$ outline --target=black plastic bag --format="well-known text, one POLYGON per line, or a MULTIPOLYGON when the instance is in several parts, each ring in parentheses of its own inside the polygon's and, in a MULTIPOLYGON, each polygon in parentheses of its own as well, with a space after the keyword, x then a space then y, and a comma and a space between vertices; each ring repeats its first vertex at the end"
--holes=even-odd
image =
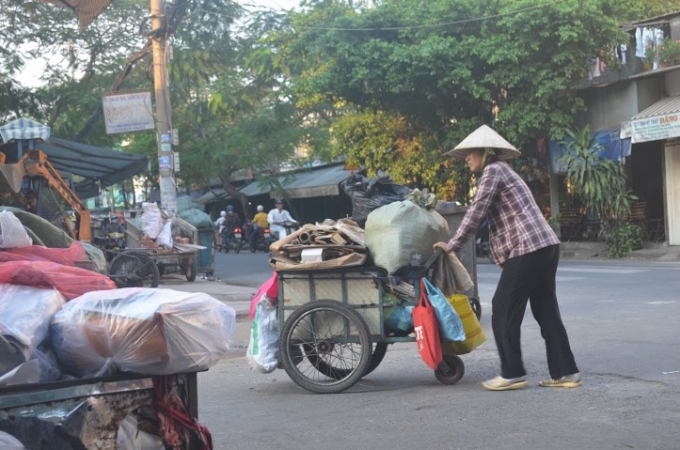
POLYGON ((397 201, 401 201, 405 200, 411 189, 403 185, 399 185, 392 180, 390 176, 367 178, 361 175, 356 174, 341 183, 341 186, 344 191, 352 200, 352 219, 362 226, 370 212, 380 207, 397 201))

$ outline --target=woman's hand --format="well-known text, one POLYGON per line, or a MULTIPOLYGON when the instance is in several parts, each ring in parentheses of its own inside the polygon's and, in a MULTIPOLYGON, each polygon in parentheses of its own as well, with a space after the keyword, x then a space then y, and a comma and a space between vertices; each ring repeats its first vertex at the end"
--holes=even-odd
POLYGON ((438 242, 433 245, 433 249, 436 251, 437 248, 441 248, 445 253, 450 253, 452 250, 449 246, 447 242, 438 242))

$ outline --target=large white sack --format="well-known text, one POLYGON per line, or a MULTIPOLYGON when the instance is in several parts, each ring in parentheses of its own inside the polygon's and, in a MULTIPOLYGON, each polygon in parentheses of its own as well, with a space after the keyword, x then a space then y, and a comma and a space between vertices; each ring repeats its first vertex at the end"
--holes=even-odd
POLYGON ((22 248, 32 245, 32 240, 29 236, 20 220, 10 211, 0 211, 0 248, 22 248))
POLYGON ((148 203, 144 202, 142 205, 143 210, 141 220, 142 218, 142 230, 144 235, 152 239, 156 239, 163 228, 164 224, 161 211, 156 203, 148 203))
POLYGON ((440 214, 433 210, 427 210, 407 200, 389 204, 372 211, 368 216, 365 227, 365 241, 371 257, 375 265, 385 269, 391 274, 401 268, 409 265, 412 253, 420 253, 423 264, 433 253, 433 244, 440 241, 447 241, 450 237, 448 224, 440 214))
POLYGON ((277 307, 273 306, 270 298, 264 293, 258 302, 256 309, 255 317, 251 325, 250 339, 246 355, 252 369, 267 374, 275 370, 278 364, 279 336, 279 324, 277 316, 277 307))

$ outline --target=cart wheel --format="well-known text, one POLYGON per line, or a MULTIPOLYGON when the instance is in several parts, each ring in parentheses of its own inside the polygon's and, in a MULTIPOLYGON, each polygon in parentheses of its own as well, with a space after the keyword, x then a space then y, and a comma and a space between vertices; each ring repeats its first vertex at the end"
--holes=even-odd
POLYGON ((387 350, 388 344, 380 342, 375 345, 372 355, 371 360, 364 374, 364 376, 369 374, 375 370, 379 365, 382 361, 385 355, 387 350))
MULTIPOLYGON (((315 366, 318 371, 327 376, 334 379, 339 380, 347 376, 351 371, 351 369, 347 369, 335 367, 329 364, 312 351, 311 345, 303 344, 308 360, 315 366)), ((373 350, 370 361, 363 376, 365 376, 375 370, 384 358, 388 344, 386 343, 376 343, 373 350)))
POLYGON ((481 320, 482 312, 482 308, 481 303, 478 297, 474 296, 470 296, 469 301, 470 305, 478 320, 481 320))
POLYGON ((116 284, 118 288, 129 287, 158 287, 160 276, 158 268, 153 260, 147 255, 143 253, 136 253, 126 252, 120 254, 113 259, 109 268, 109 276, 116 284))
POLYGON ((181 264, 181 268, 187 280, 187 281, 191 282, 195 281, 197 273, 196 262, 196 258, 191 258, 186 260, 181 264))
POLYGON ((465 370, 464 364, 461 358, 456 355, 450 354, 445 354, 443 357, 443 361, 438 368, 438 369, 434 371, 436 379, 444 384, 452 385, 458 382, 463 377, 465 370))
POLYGON ((321 300, 305 304, 294 311, 285 322, 281 335, 281 358, 284 368, 292 380, 301 387, 311 392, 320 393, 339 393, 351 387, 361 379, 369 365, 371 358, 371 339, 368 328, 363 318, 353 309, 337 301, 321 300), (326 368, 327 373, 333 373, 330 368, 339 376, 341 372, 346 376, 337 379, 324 373, 320 368, 326 368), (300 359, 302 353, 306 358, 300 359))

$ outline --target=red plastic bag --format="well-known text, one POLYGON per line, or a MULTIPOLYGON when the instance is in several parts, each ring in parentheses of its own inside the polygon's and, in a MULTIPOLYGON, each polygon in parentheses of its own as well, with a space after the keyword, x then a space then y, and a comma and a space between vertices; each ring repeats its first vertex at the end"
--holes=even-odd
POLYGON ((420 297, 418 305, 413 308, 413 312, 414 330, 419 352, 423 360, 431 369, 436 370, 442 360, 442 351, 437 317, 433 307, 428 300, 426 290, 423 282, 421 280, 420 293, 420 297))
POLYGON ((0 255, 0 261, 21 260, 28 260, 49 261, 70 266, 75 266, 75 261, 83 261, 87 260, 87 254, 82 244, 77 241, 73 241, 69 248, 50 248, 37 245, 33 245, 25 247, 8 249, 4 250, 5 255, 0 255), (6 253, 16 255, 19 259, 13 258, 6 253))
POLYGON ((66 299, 70 300, 90 291, 115 289, 116 285, 109 277, 87 270, 46 261, 28 261, 0 262, 0 283, 23 285, 49 289, 53 288, 59 291, 66 299))
POLYGON ((278 299, 278 275, 276 271, 274 271, 271 278, 267 280, 264 284, 262 284, 252 299, 249 311, 249 316, 251 321, 254 320, 257 305, 261 299, 262 295, 266 294, 272 300, 272 304, 275 305, 278 299))

